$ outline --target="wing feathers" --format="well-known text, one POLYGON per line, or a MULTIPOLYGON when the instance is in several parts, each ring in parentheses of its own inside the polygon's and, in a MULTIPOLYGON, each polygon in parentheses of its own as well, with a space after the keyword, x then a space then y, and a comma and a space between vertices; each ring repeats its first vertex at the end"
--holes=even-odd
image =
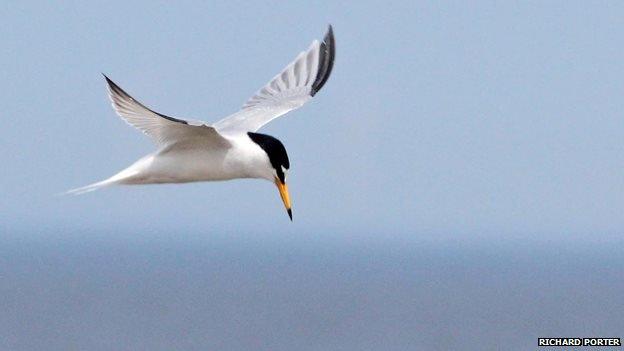
POLYGON ((187 124, 187 121, 164 115, 152 110, 133 98, 114 82, 104 74, 103 75, 107 82, 109 88, 110 96, 113 106, 118 112, 122 112, 134 115, 144 111, 158 116, 173 122, 187 124))
POLYGON ((108 85, 109 95, 112 105, 117 114, 129 124, 133 126, 152 138, 158 145, 171 145, 192 139, 196 142, 207 143, 211 145, 230 145, 213 127, 206 125, 204 121, 185 120, 172 117, 156 112, 147 107, 132 97, 105 75, 104 76, 108 85))
POLYGON ((243 106, 242 110, 215 123, 214 127, 219 131, 228 132, 254 132, 273 119, 301 106, 314 96, 325 84, 331 73, 335 57, 335 41, 331 24, 321 44, 315 39, 305 52, 301 52, 297 57, 268 83, 254 94, 243 106))
POLYGON ((335 40, 333 34, 333 30, 330 24, 327 34, 324 39, 323 43, 321 43, 319 53, 320 57, 319 62, 319 67, 315 82, 313 83, 311 92, 311 96, 313 96, 321 89, 328 79, 330 75, 332 70, 335 57, 335 40))

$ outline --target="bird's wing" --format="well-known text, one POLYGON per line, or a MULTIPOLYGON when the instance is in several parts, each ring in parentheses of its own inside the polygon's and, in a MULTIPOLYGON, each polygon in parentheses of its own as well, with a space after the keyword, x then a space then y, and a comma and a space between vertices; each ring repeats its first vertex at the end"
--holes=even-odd
POLYGON ((308 50, 299 54, 294 61, 262 88, 246 102, 241 110, 217 122, 213 126, 220 132, 254 132, 270 121, 292 110, 299 108, 314 96, 323 86, 329 77, 332 70, 335 56, 335 41, 331 24, 324 38, 323 42, 313 41, 308 50))
POLYGON ((204 141, 223 145, 230 143, 224 138, 211 126, 202 121, 185 120, 167 116, 154 111, 142 104, 127 93, 105 75, 104 76, 108 85, 109 95, 112 105, 117 114, 125 121, 153 139, 156 144, 161 145, 169 145, 192 139, 200 138, 204 141))

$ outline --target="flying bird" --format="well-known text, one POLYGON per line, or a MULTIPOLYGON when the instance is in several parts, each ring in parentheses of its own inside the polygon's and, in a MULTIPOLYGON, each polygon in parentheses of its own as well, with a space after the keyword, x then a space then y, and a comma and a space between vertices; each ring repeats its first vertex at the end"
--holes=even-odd
POLYGON ((314 40, 307 50, 302 52, 277 75, 251 97, 240 110, 212 124, 201 121, 171 117, 154 111, 131 96, 105 75, 111 102, 114 109, 121 118, 151 138, 158 147, 156 151, 141 158, 130 166, 109 178, 68 192, 72 194, 81 194, 112 185, 130 185, 228 180, 240 178, 252 178, 265 179, 275 184, 288 214, 292 221, 291 202, 286 181, 290 163, 285 147, 277 138, 257 132, 260 128, 272 120, 304 105, 324 86, 332 71, 335 55, 335 40, 331 24, 322 42, 314 40))

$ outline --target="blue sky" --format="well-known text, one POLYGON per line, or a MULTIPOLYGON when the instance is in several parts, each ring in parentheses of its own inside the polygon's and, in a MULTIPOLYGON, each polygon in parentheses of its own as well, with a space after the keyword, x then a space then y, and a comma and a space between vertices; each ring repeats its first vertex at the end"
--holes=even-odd
POLYGON ((384 236, 471 238, 477 236, 544 239, 563 237, 573 240, 613 240, 624 225, 624 122, 624 52, 621 48, 623 5, 615 2, 587 5, 581 2, 396 2, 318 3, 292 1, 271 3, 107 2, 98 4, 25 2, 5 4, 0 12, 2 120, 0 190, 0 230, 5 233, 78 232, 82 230, 147 233, 174 228, 204 236, 243 231, 258 233, 330 233, 352 238, 363 233, 384 236), (272 183, 256 180, 109 189, 76 197, 59 197, 54 194, 108 177, 153 149, 149 140, 117 118, 108 102, 102 72, 151 108, 168 115, 213 121, 237 110, 244 101, 316 38, 321 38, 329 22, 335 27, 337 56, 332 77, 312 102, 261 130, 284 141, 291 160, 290 184, 295 221, 290 224, 272 183))

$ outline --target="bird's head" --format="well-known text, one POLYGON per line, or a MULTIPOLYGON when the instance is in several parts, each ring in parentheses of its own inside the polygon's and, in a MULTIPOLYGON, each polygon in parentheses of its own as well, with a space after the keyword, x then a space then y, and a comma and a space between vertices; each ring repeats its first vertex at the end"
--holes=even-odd
POLYGON ((289 216, 292 222, 292 211, 288 188, 286 181, 287 173, 290 166, 289 160, 284 146, 279 140, 271 136, 263 134, 249 132, 248 134, 252 141, 255 143, 267 154, 271 168, 268 172, 266 178, 269 180, 274 182, 278 189, 282 200, 289 216))

